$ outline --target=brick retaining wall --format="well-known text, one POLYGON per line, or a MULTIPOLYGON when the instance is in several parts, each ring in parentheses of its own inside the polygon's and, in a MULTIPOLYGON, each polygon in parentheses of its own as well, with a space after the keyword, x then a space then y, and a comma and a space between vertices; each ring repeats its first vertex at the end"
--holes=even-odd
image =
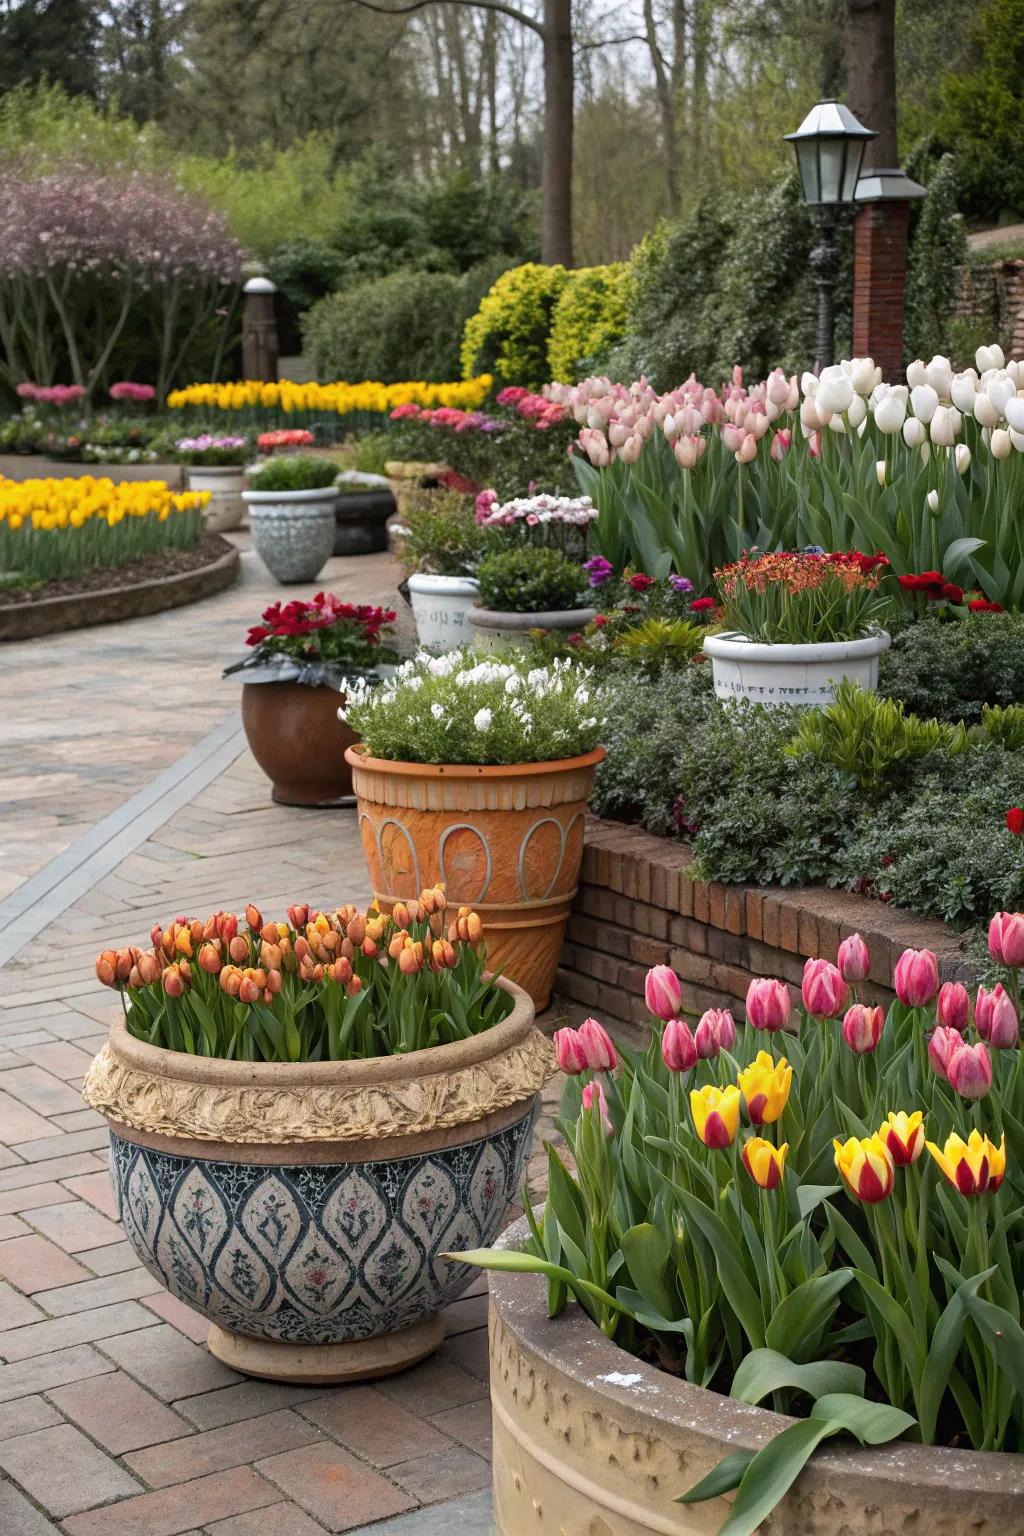
POLYGON ((939 921, 921 918, 870 899, 823 887, 795 888, 743 886, 693 880, 689 872, 692 855, 686 844, 654 836, 634 826, 588 818, 580 886, 568 928, 556 985, 558 996, 615 1022, 642 1026, 649 1021, 642 993, 646 972, 652 964, 670 963, 684 983, 685 1010, 699 1013, 708 1007, 741 1005, 753 975, 781 976, 791 984, 796 999, 806 957, 834 958, 841 938, 860 931, 871 951, 871 976, 861 991, 870 1001, 890 1002, 892 968, 903 948, 930 948, 937 953, 942 979, 974 979, 955 934, 939 921))

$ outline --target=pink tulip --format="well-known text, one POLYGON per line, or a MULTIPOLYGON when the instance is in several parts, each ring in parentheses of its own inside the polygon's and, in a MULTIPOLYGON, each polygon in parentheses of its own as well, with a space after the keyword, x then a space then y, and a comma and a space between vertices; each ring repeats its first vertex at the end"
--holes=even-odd
POLYGON ((981 1099, 989 1090, 992 1083, 992 1066, 987 1046, 982 1041, 972 1046, 961 1041, 948 1060, 947 1074, 949 1083, 960 1096, 969 1099, 981 1099))
POLYGON ((756 978, 749 984, 745 1004, 746 1018, 753 1028, 775 1032, 782 1029, 789 1023, 791 1012, 791 1002, 788 988, 784 982, 774 978, 756 978))
POLYGON ((844 1008, 848 1000, 849 990, 838 968, 824 958, 807 959, 804 970, 801 990, 804 1009, 813 1016, 821 1019, 834 1017, 844 1008))
POLYGON ((680 1011, 682 1003, 682 988, 679 979, 671 968, 664 965, 654 967, 649 971, 645 980, 645 994, 646 1004, 650 1012, 664 1021, 672 1020, 680 1011))
POLYGON ((970 1003, 966 988, 959 982, 946 982, 940 987, 936 1007, 937 1021, 942 1027, 956 1030, 962 1033, 968 1026, 970 1003))
POLYGON ((770 453, 773 460, 780 463, 792 445, 792 432, 786 428, 774 433, 771 444, 770 453))
POLYGON ((995 1049, 1008 1049, 1018 1046, 1020 1036, 1018 1016, 1012 1000, 1001 984, 997 983, 996 987, 989 993, 984 987, 979 987, 975 1007, 975 1025, 979 1035, 995 1049))
POLYGON ((735 1045, 737 1037, 737 1029, 731 1012, 728 1008, 715 1011, 715 1020, 714 1025, 717 1039, 720 1050, 731 1050, 735 1045))
POLYGON ((859 933, 854 933, 846 938, 840 943, 837 956, 837 964, 841 975, 846 982, 853 983, 865 980, 869 974, 870 958, 868 947, 859 933))
POLYGON ((988 947, 993 958, 1003 965, 1016 968, 1024 966, 1024 914, 1018 913, 997 912, 991 920, 988 932, 988 947))
POLYGON ((948 1066, 952 1055, 963 1042, 960 1032, 954 1028, 939 1026, 932 1034, 928 1043, 928 1055, 930 1063, 938 1076, 948 1080, 948 1066))
POLYGON ((918 951, 907 949, 902 954, 896 964, 894 972, 894 985, 898 998, 904 1005, 917 1008, 927 1005, 935 996, 939 989, 939 978, 937 956, 931 951, 926 949, 918 951))
POLYGON ((870 1007, 860 1004, 853 1004, 845 1014, 842 1028, 844 1040, 849 1048, 857 1054, 867 1054, 873 1052, 877 1047, 881 1037, 885 1021, 885 1015, 882 1007, 870 1007))
POLYGON ((666 1022, 661 1041, 662 1058, 669 1071, 681 1073, 690 1071, 696 1065, 698 1054, 694 1039, 685 1020, 681 1018, 676 1018, 666 1022))
POLYGON ((577 1075, 587 1069, 586 1053, 577 1030, 568 1027, 556 1030, 553 1039, 559 1070, 568 1075, 577 1075))
POLYGON ((741 443, 735 454, 737 464, 746 464, 752 462, 757 456, 758 437, 753 433, 747 433, 743 438, 741 443))
POLYGON ((606 1099, 603 1088, 600 1082, 594 1081, 585 1086, 582 1093, 582 1103, 585 1111, 591 1111, 596 1101, 599 1107, 603 1130, 606 1136, 610 1137, 614 1135, 614 1128, 608 1112, 606 1099))
POLYGON ((580 1026, 577 1032, 578 1038, 584 1052, 587 1067, 594 1072, 612 1071, 618 1063, 618 1057, 610 1036, 600 1023, 592 1018, 588 1018, 580 1026))
POLYGON ((638 432, 630 435, 619 451, 618 456, 623 463, 632 464, 637 462, 643 447, 643 438, 638 432))

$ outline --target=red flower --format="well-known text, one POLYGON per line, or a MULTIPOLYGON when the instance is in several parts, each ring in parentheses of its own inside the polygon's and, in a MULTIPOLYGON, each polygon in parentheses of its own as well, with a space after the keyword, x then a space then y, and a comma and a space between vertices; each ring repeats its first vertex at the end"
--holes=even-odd
POLYGON ((593 620, 594 627, 599 628, 605 627, 608 622, 607 616, 603 614, 597 614, 593 620))
POLYGON ((701 612, 707 611, 713 609, 715 605, 714 599, 709 597, 695 599, 690 605, 692 611, 701 612))
POLYGON ((1007 828, 1013 835, 1018 836, 1024 835, 1024 809, 1017 807, 1013 807, 1006 812, 1005 823, 1007 828))
POLYGON ((970 600, 967 605, 970 612, 1004 612, 1003 605, 984 599, 979 598, 970 600))
POLYGON ((646 590, 654 584, 654 579, 642 573, 637 573, 629 578, 628 584, 632 591, 637 592, 642 592, 646 590))
POLYGON ((963 590, 960 586, 952 583, 947 583, 942 586, 940 596, 946 600, 954 604, 958 605, 962 604, 964 595, 963 590))

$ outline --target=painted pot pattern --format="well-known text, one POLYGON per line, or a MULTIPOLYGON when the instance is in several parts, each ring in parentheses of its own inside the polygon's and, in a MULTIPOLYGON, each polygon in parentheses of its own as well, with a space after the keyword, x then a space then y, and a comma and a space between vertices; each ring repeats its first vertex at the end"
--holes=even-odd
POLYGON ((124 1231, 146 1266, 174 1295, 224 1328, 247 1337, 297 1343, 333 1343, 360 1340, 401 1329, 436 1313, 463 1293, 475 1271, 441 1259, 442 1252, 489 1245, 497 1235, 507 1204, 518 1194, 534 1116, 533 1107, 520 1121, 487 1137, 450 1148, 384 1161, 272 1166, 181 1157, 142 1147, 111 1132, 111 1179, 124 1231))

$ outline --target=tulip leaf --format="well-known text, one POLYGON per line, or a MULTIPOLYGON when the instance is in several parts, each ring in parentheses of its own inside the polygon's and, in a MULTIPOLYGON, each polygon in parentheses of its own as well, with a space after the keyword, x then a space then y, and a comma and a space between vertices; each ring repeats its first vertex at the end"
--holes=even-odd
POLYGON ((972 1317, 987 1337, 986 1341, 997 1364, 1010 1380, 1017 1394, 1024 1395, 1024 1330, 1016 1319, 1006 1310, 969 1292, 965 1298, 965 1304, 972 1317))
POLYGON ((950 1299, 933 1330, 930 1347, 917 1393, 922 1439, 928 1445, 934 1440, 936 1424, 942 1399, 949 1384, 950 1374, 961 1345, 967 1316, 966 1301, 995 1270, 990 1270, 965 1280, 950 1299))
POLYGON ((642 1294, 627 1287, 619 1286, 614 1293, 622 1306, 635 1321, 643 1327, 656 1332, 678 1333, 685 1337, 689 1346, 692 1347, 694 1332, 692 1320, 688 1318, 673 1320, 654 1312, 642 1294))
POLYGON ((863 1396, 866 1379, 865 1370, 852 1364, 827 1360, 798 1364, 774 1349, 768 1348, 751 1351, 741 1362, 734 1375, 730 1396, 754 1405, 775 1391, 787 1388, 796 1390, 816 1399, 826 1393, 843 1392, 863 1396))
POLYGON ((667 1280, 671 1256, 668 1241, 660 1230, 650 1223, 641 1223, 630 1228, 622 1234, 620 1245, 635 1286, 651 1310, 668 1319, 677 1308, 677 1300, 667 1280))
POLYGON ((864 1444, 875 1445, 882 1444, 903 1435, 917 1423, 913 1416, 886 1403, 879 1403, 845 1393, 834 1393, 820 1397, 811 1410, 810 1418, 828 1421, 853 1435, 864 1444))
POLYGON ((736 1451, 727 1456, 702 1479, 673 1501, 679 1504, 702 1502, 731 1491, 738 1486, 747 1468, 753 1460, 756 1453, 752 1451, 736 1451))
POLYGON ((796 1287, 778 1306, 769 1322, 766 1332, 766 1345, 786 1356, 799 1359, 798 1352, 813 1351, 820 1335, 837 1307, 840 1294, 855 1273, 850 1267, 820 1275, 796 1287))
POLYGON ((800 1216, 805 1219, 822 1201, 841 1191, 841 1186, 833 1184, 827 1185, 801 1184, 797 1190, 797 1199, 800 1216))
POLYGON ((752 1536, 789 1490, 820 1442, 840 1432, 841 1427, 830 1422, 808 1419, 791 1424, 755 1455, 742 1475, 729 1516, 720 1528, 718 1536, 752 1536))
POLYGON ((676 1186, 686 1215, 702 1233, 714 1252, 722 1289, 752 1347, 756 1348, 764 1346, 764 1317, 762 1303, 747 1277, 744 1263, 734 1238, 722 1219, 696 1196, 676 1186))
POLYGON ((861 1288, 868 1310, 880 1316, 883 1326, 876 1326, 876 1333, 881 1337, 887 1329, 895 1336, 905 1364, 913 1380, 918 1379, 923 1366, 920 1347, 909 1318, 901 1305, 878 1281, 859 1269, 856 1278, 861 1288))

